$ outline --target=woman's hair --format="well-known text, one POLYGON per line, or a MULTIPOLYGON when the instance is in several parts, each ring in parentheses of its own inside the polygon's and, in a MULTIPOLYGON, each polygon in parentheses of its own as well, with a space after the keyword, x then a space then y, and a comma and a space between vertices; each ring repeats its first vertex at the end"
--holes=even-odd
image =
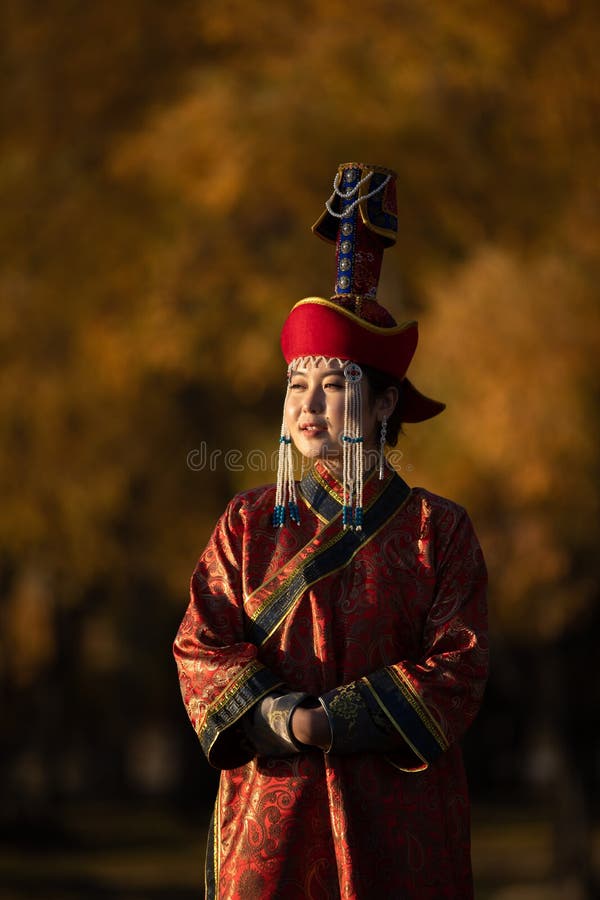
MULTIPOLYGON (((398 391, 398 401, 392 414, 387 421, 386 444, 392 447, 396 445, 398 440, 398 436, 402 433, 402 421, 401 412, 402 390, 401 382, 395 378, 377 369, 370 366, 362 365, 361 368, 366 378, 372 400, 383 395, 388 387, 395 387, 398 391)), ((378 442, 380 439, 380 425, 377 436, 378 442)))

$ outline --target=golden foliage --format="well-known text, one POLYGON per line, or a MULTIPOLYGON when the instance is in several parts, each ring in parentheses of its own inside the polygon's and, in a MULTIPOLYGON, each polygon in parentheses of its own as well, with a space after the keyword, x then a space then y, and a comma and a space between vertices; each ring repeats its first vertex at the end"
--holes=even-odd
POLYGON ((388 253, 380 297, 403 318, 421 313, 423 341, 416 363, 419 384, 450 401, 447 416, 413 434, 406 453, 417 453, 427 481, 473 506, 488 548, 498 623, 539 636, 559 632, 572 612, 591 599, 597 522, 591 486, 597 477, 598 412, 592 400, 599 381, 595 286, 597 282, 598 14, 592 0, 517 0, 485 7, 470 0, 455 3, 376 0, 264 4, 134 0, 113 6, 52 1, 43 7, 9 0, 3 11, 7 73, 0 158, 0 185, 3 190, 0 341, 5 371, 0 391, 2 442, 0 544, 8 582, 36 561, 63 603, 77 605, 99 580, 113 588, 115 608, 137 578, 149 579, 179 604, 195 557, 227 496, 253 476, 222 470, 190 472, 185 456, 204 439, 210 448, 266 448, 277 428, 282 370, 276 340, 285 313, 300 296, 330 293, 332 254, 307 231, 320 211, 338 161, 355 158, 390 165, 399 171, 400 231, 397 249, 388 253))
POLYGON ((451 278, 431 286, 431 301, 424 323, 429 353, 445 393, 453 402, 438 430, 439 443, 431 451, 442 455, 442 463, 431 461, 444 490, 457 489, 477 514, 492 569, 497 626, 544 638, 556 636, 582 608, 594 602, 595 586, 589 566, 597 539, 598 497, 592 487, 598 475, 597 421, 591 400, 597 385, 600 335, 592 320, 596 287, 578 258, 550 254, 523 257, 485 246, 451 278))

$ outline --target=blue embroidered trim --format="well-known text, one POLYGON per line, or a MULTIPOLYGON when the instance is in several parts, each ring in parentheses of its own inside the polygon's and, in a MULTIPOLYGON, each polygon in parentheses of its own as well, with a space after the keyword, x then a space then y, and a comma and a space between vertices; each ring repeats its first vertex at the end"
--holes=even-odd
MULTIPOLYGON (((338 251, 335 293, 342 295, 352 294, 354 287, 354 264, 355 258, 356 224, 358 210, 355 205, 349 214, 342 217, 340 221, 340 238, 338 242, 338 251)), ((344 172, 341 188, 347 190, 357 183, 360 177, 360 168, 348 168, 344 172)), ((343 211, 353 203, 353 197, 341 201, 343 211)))
POLYGON ((364 523, 361 530, 340 530, 339 536, 321 550, 314 550, 292 576, 277 589, 264 609, 259 608, 255 618, 246 620, 246 632, 249 640, 259 646, 274 632, 299 598, 310 586, 348 563, 363 543, 369 539, 403 505, 410 493, 410 488, 398 475, 394 475, 387 486, 364 514, 364 523))
POLYGON ((220 734, 237 721, 261 698, 283 683, 275 674, 262 665, 254 674, 240 685, 232 694, 225 704, 213 712, 209 712, 204 726, 199 734, 200 743, 207 757, 211 761, 211 749, 220 734))
MULTIPOLYGON (((365 678, 389 714, 392 720, 396 722, 402 732, 425 761, 431 762, 445 750, 447 745, 443 746, 425 724, 424 719, 404 695, 395 680, 387 669, 383 669, 365 678)), ((427 716, 430 714, 425 710, 427 716)))

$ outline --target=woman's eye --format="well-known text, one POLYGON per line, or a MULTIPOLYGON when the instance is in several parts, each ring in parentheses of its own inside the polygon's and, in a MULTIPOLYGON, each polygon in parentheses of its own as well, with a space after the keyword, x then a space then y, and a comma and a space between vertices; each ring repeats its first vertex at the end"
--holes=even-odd
POLYGON ((340 390, 344 388, 344 385, 340 383, 330 382, 325 384, 326 389, 327 388, 331 388, 335 389, 340 390))
POLYGON ((300 390, 304 389, 305 386, 301 383, 293 383, 291 384, 290 385, 290 390, 300 390))

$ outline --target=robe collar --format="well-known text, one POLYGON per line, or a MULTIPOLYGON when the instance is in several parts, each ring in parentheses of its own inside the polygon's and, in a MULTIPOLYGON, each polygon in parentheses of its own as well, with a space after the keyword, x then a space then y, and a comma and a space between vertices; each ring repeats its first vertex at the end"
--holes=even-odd
MULTIPOLYGON (((330 522, 343 510, 343 485, 330 471, 322 460, 317 460, 312 468, 304 477, 298 485, 298 489, 306 504, 322 522, 330 522)), ((382 491, 386 488, 392 478, 398 477, 392 468, 386 467, 384 473, 384 478, 380 481, 377 467, 373 467, 369 472, 365 473, 363 493, 363 505, 367 509, 382 491)))
MULTIPOLYGON (((302 596, 325 578, 351 564, 356 555, 376 537, 384 526, 398 514, 411 495, 411 488, 391 469, 387 469, 383 479, 379 480, 377 468, 368 472, 364 484, 364 522, 361 531, 342 527, 342 485, 325 467, 321 460, 298 485, 298 492, 307 505, 323 524, 315 529, 311 527, 312 535, 301 549, 283 561, 282 565, 244 600, 246 638, 252 643, 260 647, 279 629, 302 596)), ((308 521, 301 512, 301 524, 308 521)))

